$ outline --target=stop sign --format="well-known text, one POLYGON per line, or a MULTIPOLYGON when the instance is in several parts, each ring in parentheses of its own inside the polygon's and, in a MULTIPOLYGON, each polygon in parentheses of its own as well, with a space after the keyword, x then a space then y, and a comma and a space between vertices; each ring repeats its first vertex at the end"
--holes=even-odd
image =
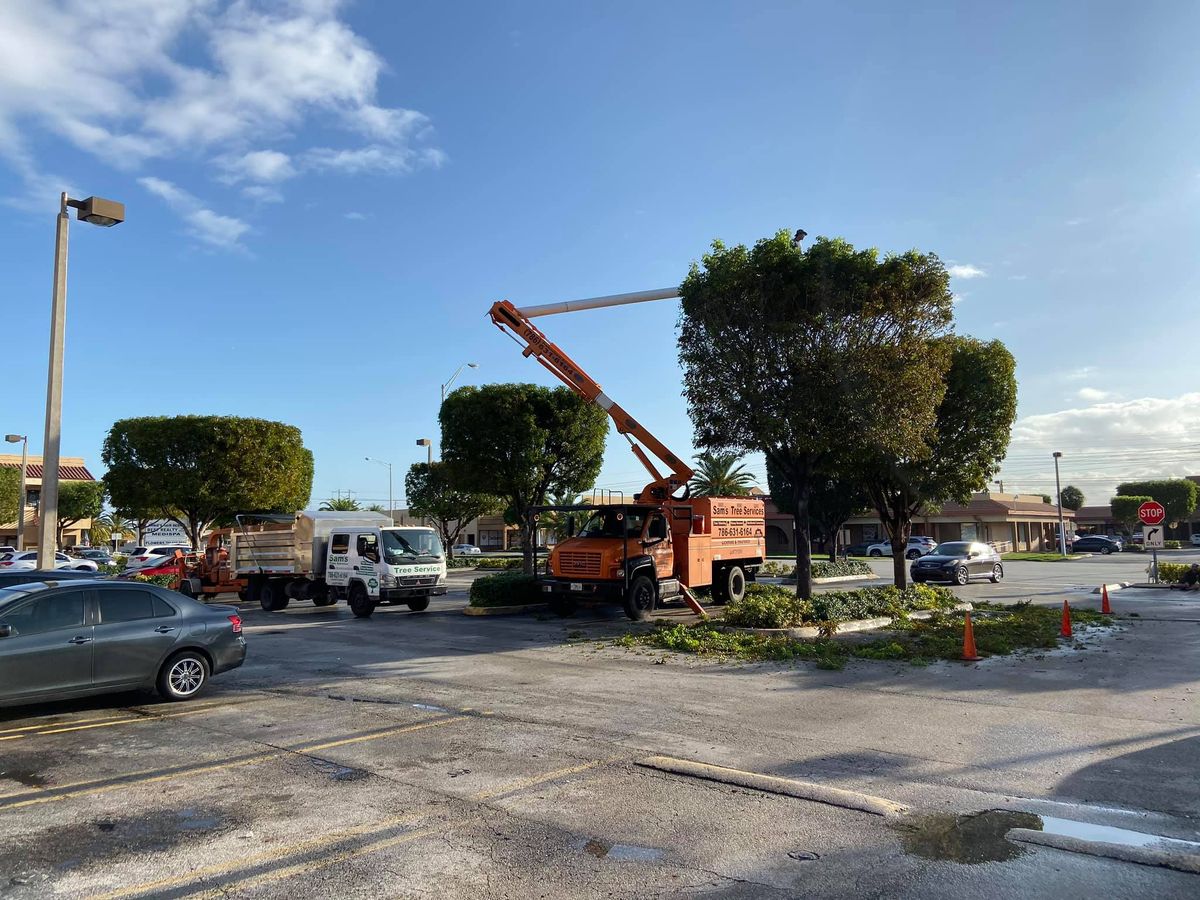
POLYGON ((1138 517, 1142 524, 1149 525, 1157 525, 1162 524, 1165 519, 1165 510, 1161 503, 1154 501, 1149 501, 1140 505, 1138 512, 1138 517))

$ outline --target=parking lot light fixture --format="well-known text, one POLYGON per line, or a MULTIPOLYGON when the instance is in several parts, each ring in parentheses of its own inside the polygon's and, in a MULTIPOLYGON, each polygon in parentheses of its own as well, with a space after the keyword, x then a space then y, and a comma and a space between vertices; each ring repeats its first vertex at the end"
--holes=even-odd
POLYGON ((17 520, 16 550, 21 552, 24 548, 25 515, 27 490, 26 482, 28 463, 28 435, 7 434, 4 439, 10 443, 22 443, 22 456, 19 483, 19 496, 17 520))
POLYGON ((1062 508, 1060 475, 1059 468, 1059 461, 1063 454, 1058 451, 1053 451, 1053 457, 1055 466, 1057 510, 1059 527, 1059 538, 1060 552, 1063 557, 1067 556, 1063 513, 1062 508))
POLYGON ((389 504, 388 511, 389 519, 392 519, 394 510, 393 489, 393 464, 389 462, 367 456, 364 460, 373 462, 387 467, 389 480, 388 495, 389 504))
POLYGON ((57 219, 53 280, 45 433, 43 448, 43 476, 39 507, 38 551, 37 566, 42 569, 54 568, 58 522, 59 466, 61 430, 62 396, 69 224, 69 209, 76 209, 80 220, 103 227, 110 227, 125 220, 125 209, 122 203, 93 196, 83 200, 73 200, 64 191, 60 196, 60 210, 57 219))
POLYGON ((426 447, 427 449, 427 461, 429 465, 432 465, 432 441, 427 438, 416 439, 416 445, 426 447))
POLYGON ((478 368, 477 362, 466 362, 458 367, 449 379, 445 383, 441 385, 441 400, 444 405, 446 394, 449 389, 461 372, 463 368, 478 368))

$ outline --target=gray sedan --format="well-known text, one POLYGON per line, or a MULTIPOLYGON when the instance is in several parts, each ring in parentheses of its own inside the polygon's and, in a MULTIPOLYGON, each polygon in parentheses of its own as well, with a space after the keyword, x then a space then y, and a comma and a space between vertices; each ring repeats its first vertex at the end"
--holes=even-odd
POLYGON ((211 675, 241 666, 247 649, 236 607, 207 606, 152 584, 94 580, 73 580, 64 582, 29 583, 0 590, 0 706, 24 704, 118 691, 155 688, 166 700, 185 700, 199 695, 211 675))

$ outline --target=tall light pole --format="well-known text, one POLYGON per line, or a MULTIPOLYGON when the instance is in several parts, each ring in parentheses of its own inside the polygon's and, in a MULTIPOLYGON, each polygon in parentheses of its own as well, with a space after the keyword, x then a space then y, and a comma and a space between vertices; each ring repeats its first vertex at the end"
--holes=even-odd
POLYGON ((16 550, 21 552, 24 548, 25 513, 27 493, 26 482, 28 463, 28 435, 7 434, 4 439, 10 443, 22 443, 22 455, 19 485, 19 499, 17 523, 16 550))
POLYGON ((389 462, 367 456, 364 460, 374 462, 387 467, 389 483, 388 494, 389 503, 388 510, 389 519, 392 519, 394 510, 393 489, 393 464, 389 462))
POLYGON ((80 220, 103 227, 110 227, 124 221, 125 209, 122 203, 95 197, 80 201, 71 199, 64 191, 60 197, 60 210, 57 219, 53 280, 45 433, 43 448, 43 476, 40 496, 37 567, 41 569, 54 569, 58 518, 59 468, 62 406, 62 393, 67 280, 69 208, 75 208, 80 220))
POLYGON ((1059 469, 1059 460, 1063 454, 1058 451, 1054 451, 1053 455, 1055 467, 1056 481, 1056 496, 1059 527, 1059 538, 1060 552, 1063 557, 1067 557, 1064 522, 1062 509, 1060 476, 1059 469))
POLYGON ((416 439, 416 446, 423 446, 427 448, 428 456, 428 464, 432 466, 432 441, 427 438, 416 439))
POLYGON ((445 383, 441 385, 441 402, 444 404, 446 393, 461 372, 463 368, 478 368, 478 364, 474 362, 468 362, 459 366, 452 375, 445 383))

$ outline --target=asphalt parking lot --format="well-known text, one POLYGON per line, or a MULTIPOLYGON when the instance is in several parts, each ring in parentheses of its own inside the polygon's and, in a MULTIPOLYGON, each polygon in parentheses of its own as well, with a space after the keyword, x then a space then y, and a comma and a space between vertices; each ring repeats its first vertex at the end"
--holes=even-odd
MULTIPOLYGON (((1200 603, 1175 593, 1129 590, 1114 594, 1120 625, 1080 650, 924 668, 862 660, 834 673, 802 664, 733 664, 625 651, 604 644, 627 626, 618 612, 588 611, 573 620, 461 616, 471 575, 456 574, 452 592, 423 613, 388 607, 358 621, 342 605, 320 609, 302 602, 276 614, 243 605, 250 648, 246 666, 215 679, 208 694, 189 704, 164 704, 138 694, 0 712, 0 897, 497 897, 1026 896, 1187 897, 1200 891, 1199 875, 999 839, 985 829, 945 829, 945 818, 994 810, 1105 825, 1185 840, 1200 841, 1199 712, 1200 603), (704 763, 896 803, 905 813, 885 816, 837 805, 803 787, 784 794, 735 774, 713 781, 672 770, 671 760, 704 763)), ((1130 554, 1069 563, 1011 563, 1004 583, 961 587, 964 598, 1098 604, 1089 586, 1139 578, 1147 558, 1130 554)))

